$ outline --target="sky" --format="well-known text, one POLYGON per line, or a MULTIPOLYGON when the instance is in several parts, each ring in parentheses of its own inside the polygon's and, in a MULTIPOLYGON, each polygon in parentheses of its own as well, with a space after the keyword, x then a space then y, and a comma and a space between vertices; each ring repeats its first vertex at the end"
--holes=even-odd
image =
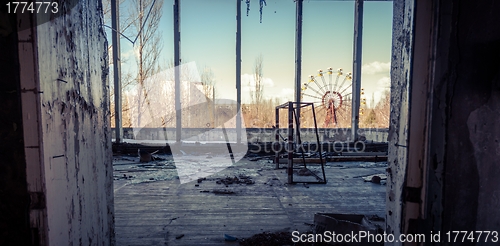
MULTIPOLYGON (((247 17, 245 1, 242 2, 242 102, 249 102, 253 70, 256 58, 261 54, 263 58, 264 98, 275 98, 282 103, 293 99, 295 75, 295 4, 293 0, 267 0, 267 6, 263 7, 262 23, 260 23, 259 0, 251 0, 250 10, 247 17)), ((218 98, 236 99, 235 74, 236 0, 181 0, 181 58, 183 62, 196 62, 199 72, 208 67, 214 72, 218 98)), ((303 11, 302 81, 306 82, 309 75, 317 73, 318 69, 343 68, 345 72, 352 72, 354 23, 354 1, 326 1, 304 0, 303 11)), ((392 2, 371 2, 364 2, 363 53, 362 84, 367 102, 378 101, 383 91, 389 88, 392 29, 392 2)), ((163 44, 162 61, 165 65, 173 59, 173 0, 164 0, 162 20, 160 26, 163 44)), ((122 66, 122 70, 135 71, 133 46, 122 37, 121 46, 122 58, 126 61, 122 66)))

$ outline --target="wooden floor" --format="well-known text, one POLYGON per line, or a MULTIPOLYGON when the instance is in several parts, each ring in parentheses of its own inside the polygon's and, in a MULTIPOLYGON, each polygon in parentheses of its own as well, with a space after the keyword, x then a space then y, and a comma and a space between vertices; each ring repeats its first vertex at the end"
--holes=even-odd
POLYGON ((328 163, 325 169, 328 184, 300 184, 286 185, 287 177, 284 169, 275 170, 273 164, 266 160, 252 161, 243 159, 230 168, 208 177, 200 183, 196 181, 184 184, 180 184, 178 179, 166 180, 154 180, 120 179, 124 174, 134 176, 130 169, 115 169, 115 228, 117 245, 238 245, 238 242, 226 242, 223 237, 224 233, 240 238, 249 237, 260 232, 294 231, 305 232, 311 229, 314 213, 355 213, 385 217, 385 186, 364 181, 362 176, 385 173, 385 163, 328 163), (217 179, 237 176, 241 174, 250 176, 255 184, 217 184, 217 179), (213 191, 225 192, 233 194, 217 194, 213 191))

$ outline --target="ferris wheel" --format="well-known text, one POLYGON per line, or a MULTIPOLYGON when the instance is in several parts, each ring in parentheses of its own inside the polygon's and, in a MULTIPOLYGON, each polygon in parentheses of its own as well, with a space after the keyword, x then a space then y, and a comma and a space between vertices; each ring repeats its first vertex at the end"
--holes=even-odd
MULTIPOLYGON (((308 81, 304 83, 301 89, 301 101, 306 102, 313 102, 317 113, 317 119, 320 120, 324 119, 323 127, 346 127, 350 125, 351 105, 351 101, 352 73, 344 73, 342 68, 339 68, 335 73, 331 67, 325 71, 319 69, 317 75, 310 75, 308 81)), ((301 116, 301 121, 306 122, 311 116, 304 112, 301 116)))

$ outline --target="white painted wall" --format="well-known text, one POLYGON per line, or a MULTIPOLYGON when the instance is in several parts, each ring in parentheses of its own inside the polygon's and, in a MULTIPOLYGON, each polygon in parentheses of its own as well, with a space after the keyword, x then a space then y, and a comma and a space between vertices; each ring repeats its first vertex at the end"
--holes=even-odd
MULTIPOLYGON (((391 71, 391 110, 388 140, 389 145, 388 152, 388 169, 386 203, 386 233, 393 233, 397 239, 401 233, 404 233, 402 224, 403 212, 403 192, 405 181, 408 158, 408 151, 407 147, 408 143, 409 123, 409 91, 411 70, 413 33, 413 24, 414 0, 402 0, 398 1, 394 1, 393 20, 393 33, 391 71)), ((390 245, 401 245, 401 243, 394 243, 390 245)))
POLYGON ((41 232, 47 239, 47 245, 112 245, 114 240, 112 157, 111 144, 107 71, 107 43, 102 25, 102 10, 100 1, 82 0, 74 8, 68 9, 69 13, 37 27, 35 40, 36 74, 37 85, 42 93, 38 94, 39 108, 31 108, 32 114, 39 115, 38 131, 41 144, 40 153, 41 165, 44 175, 42 182, 45 187, 46 209, 46 229, 41 232))

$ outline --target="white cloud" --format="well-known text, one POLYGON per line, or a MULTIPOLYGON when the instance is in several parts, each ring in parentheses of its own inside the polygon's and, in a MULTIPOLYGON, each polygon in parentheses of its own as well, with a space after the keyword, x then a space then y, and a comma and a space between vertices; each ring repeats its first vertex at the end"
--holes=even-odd
POLYGON ((269 97, 272 98, 277 98, 279 102, 280 103, 284 103, 288 101, 293 101, 293 100, 295 93, 293 88, 284 88, 278 93, 274 94, 269 97))
MULTIPOLYGON (((246 85, 255 86, 255 79, 254 74, 250 74, 244 73, 246 74, 241 75, 241 81, 242 85, 246 85)), ((274 87, 274 83, 272 79, 271 78, 263 77, 263 83, 264 87, 274 87)))
POLYGON ((391 66, 390 62, 384 63, 377 61, 367 64, 364 64, 362 67, 362 73, 365 74, 370 74, 368 75, 375 74, 386 73, 390 72, 390 68, 391 66))
POLYGON ((274 87, 274 83, 272 79, 264 77, 263 80, 265 88, 266 87, 274 87))
MULTIPOLYGON (((242 90, 246 92, 253 91, 255 91, 255 79, 254 74, 250 74, 244 73, 246 74, 241 75, 241 78, 242 90)), ((271 78, 263 77, 263 82, 262 80, 264 92, 266 89, 267 88, 274 87, 274 83, 272 79, 271 78)))
POLYGON ((375 104, 375 105, 368 105, 371 107, 375 106, 381 99, 385 96, 387 90, 388 91, 389 90, 391 81, 389 77, 382 77, 376 82, 377 86, 373 92, 373 93, 368 94, 366 99, 368 104, 369 103, 371 104, 372 100, 372 96, 375 104))
POLYGON ((377 85, 380 87, 386 88, 390 88, 391 81, 389 77, 383 77, 377 81, 377 85))
POLYGON ((289 88, 285 88, 281 90, 280 95, 283 96, 293 96, 294 94, 294 89, 289 88))
POLYGON ((133 56, 134 56, 134 57, 138 55, 138 53, 137 53, 132 49, 130 49, 126 51, 121 53, 120 56, 122 60, 125 60, 133 56))

